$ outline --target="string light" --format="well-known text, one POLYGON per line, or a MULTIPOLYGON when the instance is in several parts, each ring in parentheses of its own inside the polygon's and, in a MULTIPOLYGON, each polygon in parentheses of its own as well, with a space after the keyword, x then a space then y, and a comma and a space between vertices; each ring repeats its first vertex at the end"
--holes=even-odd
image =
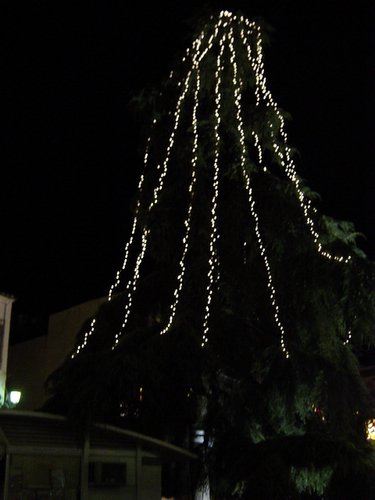
MULTIPOLYGON (((190 69, 184 82, 183 90, 178 99, 174 115, 174 123, 172 131, 169 137, 166 153, 158 183, 153 192, 153 198, 148 208, 149 213, 158 203, 159 199, 159 195, 163 188, 166 175, 167 175, 170 157, 175 141, 175 135, 179 126, 182 104, 188 91, 191 81, 192 69, 190 69)), ((139 270, 145 254, 146 252, 149 230, 145 228, 142 237, 142 247, 137 259, 133 277, 128 283, 127 287, 128 293, 127 302, 124 309, 124 319, 119 331, 115 336, 113 348, 118 345, 119 339, 123 332, 123 331, 127 324, 131 309, 133 300, 133 295, 137 287, 137 283, 139 276, 139 270)), ((158 169, 160 170, 160 165, 158 165, 158 169)))
MULTIPOLYGON (((246 170, 245 166, 247 154, 245 142, 245 136, 241 108, 242 95, 241 94, 241 83, 238 79, 236 56, 234 45, 233 29, 229 33, 229 47, 231 55, 230 59, 233 69, 233 81, 236 112, 238 127, 238 131, 241 149, 241 167, 245 181, 251 213, 255 226, 255 233, 259 247, 260 253, 263 258, 266 269, 270 299, 274 313, 274 318, 280 332, 280 340, 281 348, 286 357, 290 356, 285 344, 285 331, 279 316, 279 308, 276 299, 276 291, 274 285, 268 257, 266 251, 261 234, 259 224, 259 217, 257 212, 253 195, 253 189, 251 186, 250 176, 246 170)), ((262 161, 260 156, 259 161, 262 161)))
MULTIPOLYGON (((229 59, 233 74, 232 80, 236 122, 240 148, 241 168, 259 251, 265 266, 268 290, 274 318, 280 333, 280 346, 285 356, 290 357, 286 345, 285 330, 280 318, 277 296, 265 243, 262 234, 250 174, 247 168, 248 155, 243 117, 242 92, 244 74, 238 75, 237 56, 235 46, 235 34, 239 33, 240 45, 244 47, 251 73, 255 78, 255 104, 258 108, 262 103, 274 113, 278 121, 278 128, 268 121, 265 131, 252 130, 250 138, 257 152, 257 161, 261 172, 269 172, 263 162, 263 143, 267 133, 267 140, 271 139, 272 150, 289 180, 294 185, 305 222, 311 234, 317 250, 324 258, 339 262, 348 263, 351 257, 335 256, 324 249, 312 215, 315 210, 311 202, 305 195, 291 156, 291 150, 287 144, 287 136, 284 119, 267 86, 264 68, 261 33, 259 26, 243 17, 237 17, 228 11, 222 11, 213 27, 202 31, 182 58, 187 73, 184 79, 175 82, 175 73, 171 71, 169 77, 181 89, 174 111, 169 113, 174 119, 171 131, 168 138, 163 161, 157 165, 157 178, 147 210, 149 214, 157 205, 167 177, 171 155, 180 123, 180 119, 186 97, 194 80, 192 123, 191 177, 188 187, 189 200, 183 224, 182 250, 176 284, 169 310, 169 317, 160 333, 162 335, 169 331, 173 323, 183 288, 186 271, 186 259, 190 244, 192 214, 194 205, 197 176, 198 152, 200 139, 197 118, 201 85, 200 76, 201 66, 207 55, 212 51, 216 58, 214 97, 214 122, 212 192, 210 214, 210 230, 207 281, 201 344, 203 348, 208 341, 210 317, 214 290, 220 280, 220 262, 218 248, 219 234, 217 216, 219 196, 219 167, 222 118, 222 83, 225 59, 224 54, 227 47, 230 55, 229 59), (249 37, 255 38, 255 43, 250 45, 249 37)), ((113 293, 120 284, 121 277, 128 265, 129 257, 136 240, 140 246, 132 274, 126 285, 126 301, 123 320, 121 327, 114 337, 113 349, 117 346, 128 322, 139 280, 141 267, 146 254, 150 231, 148 227, 139 228, 139 215, 146 168, 148 164, 151 133, 147 141, 143 162, 144 166, 138 185, 138 198, 129 239, 125 246, 122 266, 117 272, 108 294, 108 302, 112 299, 113 293)), ((72 358, 84 348, 95 329, 95 320, 92 321, 89 332, 85 333, 84 338, 72 358)), ((351 329, 344 342, 345 346, 351 340, 351 329)), ((244 246, 244 262, 246 265, 246 240, 244 246)))
MULTIPOLYGON (((158 186, 154 190, 153 199, 149 206, 148 210, 151 211, 154 206, 158 204, 159 194, 163 188, 166 175, 167 175, 170 156, 172 150, 175 142, 175 135, 179 125, 181 110, 182 103, 184 100, 188 90, 191 78, 192 71, 190 69, 184 83, 184 87, 183 91, 179 97, 174 115, 175 120, 172 132, 169 138, 165 159, 164 160, 161 174, 159 178, 159 182, 158 186)), ((160 165, 158 165, 158 169, 160 169, 160 165)))
POLYGON ((144 257, 146 251, 149 233, 149 229, 144 228, 142 236, 142 242, 141 251, 138 256, 137 259, 132 280, 129 280, 127 286, 128 293, 127 298, 127 302, 125 306, 125 312, 123 322, 121 326, 120 330, 115 336, 115 342, 112 349, 118 344, 120 337, 127 323, 129 316, 131 310, 134 292, 136 291, 138 281, 140 274, 140 267, 144 257))
POLYGON ((366 428, 367 440, 374 441, 375 441, 375 419, 371 419, 366 422, 366 428))
MULTIPOLYGON (((314 221, 310 214, 312 207, 311 200, 306 199, 301 184, 300 180, 297 176, 294 163, 291 157, 291 152, 290 148, 287 144, 288 140, 287 134, 284 128, 285 122, 283 117, 271 93, 267 88, 266 83, 266 78, 264 74, 264 67, 262 47, 262 43, 260 27, 246 21, 245 22, 249 28, 248 33, 251 34, 255 26, 257 33, 257 55, 255 59, 251 56, 251 49, 245 33, 243 29, 241 31, 241 36, 243 43, 247 50, 248 59, 255 73, 256 89, 255 88, 256 100, 256 105, 259 106, 262 97, 267 107, 271 107, 278 117, 279 123, 279 132, 284 144, 285 154, 281 149, 276 142, 274 132, 270 130, 273 139, 272 144, 275 152, 279 158, 281 164, 284 168, 287 175, 294 185, 297 192, 298 199, 304 216, 305 221, 311 233, 318 252, 323 256, 331 260, 339 262, 347 263, 351 260, 351 256, 336 256, 325 250, 320 242, 321 237, 315 227, 314 221)), ((272 125, 269 121, 268 125, 272 130, 272 125)))
MULTIPOLYGON (((294 185, 297 192, 298 198, 307 226, 312 234, 313 240, 319 253, 327 259, 346 264, 351 261, 351 256, 344 257, 334 255, 324 249, 320 241, 321 237, 315 227, 314 221, 310 214, 312 207, 311 200, 306 199, 296 172, 294 163, 291 157, 291 151, 288 145, 288 137, 284 127, 285 123, 284 118, 280 112, 277 103, 275 102, 271 93, 267 88, 266 83, 266 78, 264 74, 264 67, 260 27, 246 21, 248 28, 247 34, 252 34, 254 27, 257 31, 257 56, 255 60, 252 56, 251 48, 243 29, 241 31, 241 36, 243 44, 246 48, 248 60, 254 71, 256 76, 256 87, 255 91, 256 99, 256 106, 260 106, 261 94, 267 106, 272 107, 279 120, 279 131, 284 143, 285 157, 280 147, 275 140, 275 135, 272 129, 272 123, 268 122, 274 152, 278 155, 280 162, 288 177, 294 185)), ((258 135, 253 130, 253 135, 255 139, 254 143, 258 150, 259 164, 263 160, 258 135)), ((349 330, 344 345, 347 345, 351 339, 351 330, 349 330)), ((262 170, 267 171, 265 166, 262 170)))
POLYGON ((78 345, 77 350, 76 348, 76 353, 71 355, 72 360, 84 347, 86 347, 88 339, 93 333, 95 329, 95 327, 96 319, 94 318, 91 323, 90 328, 90 330, 84 334, 84 338, 82 343, 78 345))
MULTIPOLYGON (((159 177, 158 184, 153 192, 153 199, 148 208, 149 212, 158 202, 158 196, 163 187, 164 179, 167 173, 170 154, 174 144, 174 137, 178 127, 181 109, 182 104, 186 96, 189 87, 191 76, 190 70, 184 82, 184 88, 178 99, 174 116, 175 118, 173 129, 169 139, 166 156, 163 165, 163 169, 159 177)), ((141 250, 137 258, 133 276, 128 282, 126 288, 128 292, 127 298, 128 300, 125 306, 124 313, 124 319, 120 331, 116 334, 112 349, 118 345, 119 339, 127 323, 130 312, 133 299, 133 295, 137 287, 137 283, 139 276, 139 270, 146 251, 149 232, 147 228, 144 228, 142 236, 142 241, 141 250)), ((131 236, 125 248, 125 256, 122 270, 125 269, 128 259, 130 248, 133 242, 138 220, 138 213, 140 205, 140 191, 137 204, 136 213, 133 222, 131 236)), ((121 271, 117 271, 115 279, 115 283, 111 286, 108 296, 110 302, 114 290, 119 284, 121 271)), ((146 165, 148 160, 150 138, 147 142, 146 151, 144 157, 144 165, 146 165)), ((138 186, 138 190, 141 191, 145 177, 142 173, 138 186)), ((71 356, 73 357, 88 344, 86 342, 76 348, 76 353, 71 356)), ((174 74, 170 74, 171 79, 174 74)), ((94 330, 90 330, 92 335, 94 330)))
MULTIPOLYGON (((130 237, 125 247, 125 254, 123 263, 121 269, 117 271, 115 281, 112 285, 109 291, 108 296, 108 301, 111 301, 114 290, 119 286, 120 282, 120 278, 121 272, 125 271, 127 264, 130 249, 134 240, 134 237, 138 222, 138 218, 140 206, 140 199, 141 197, 144 179, 144 173, 142 173, 138 185, 138 190, 139 194, 136 206, 135 215, 133 221, 131 233, 130 237)), ((144 158, 144 171, 148 163, 149 147, 151 139, 151 134, 148 138, 144 158)), ((152 124, 156 124, 156 119, 154 119, 152 124)))
MULTIPOLYGON (((196 168, 198 156, 198 137, 197 114, 199 99, 198 99, 200 87, 200 76, 199 65, 196 56, 194 58, 193 64, 196 76, 196 86, 194 94, 194 103, 192 120, 193 126, 193 143, 191 164, 192 168, 191 180, 189 186, 190 201, 189 204, 186 218, 184 222, 185 230, 185 234, 183 238, 183 253, 179 265, 180 271, 177 277, 178 283, 174 291, 174 301, 170 307, 170 315, 166 325, 159 334, 163 335, 168 331, 172 324, 175 316, 178 303, 183 284, 183 280, 185 272, 185 260, 189 245, 189 239, 191 228, 191 218, 194 195, 194 188, 196 181, 196 168)), ((197 53, 199 52, 199 48, 201 43, 201 39, 199 39, 197 45, 197 53)))
MULTIPOLYGON (((134 240, 134 236, 138 222, 138 217, 140 206, 140 201, 142 193, 143 184, 144 180, 144 173, 146 169, 148 163, 149 151, 150 142, 152 137, 152 129, 150 134, 147 140, 144 157, 143 164, 143 172, 140 177, 138 185, 138 198, 136 206, 135 214, 132 226, 131 235, 125 247, 125 254, 123 263, 121 269, 116 272, 115 281, 111 286, 108 295, 108 301, 111 301, 114 290, 119 286, 120 282, 120 276, 123 271, 125 271, 129 255, 130 249, 134 240)), ((185 56, 181 59, 185 60, 191 50, 190 46, 186 50, 185 56)), ((169 79, 172 80, 174 76, 174 71, 172 70, 169 75, 169 79)), ((153 120, 153 127, 157 123, 157 119, 155 117, 153 120)), ((194 47, 195 42, 194 40, 193 45, 194 47)))
POLYGON ((221 60, 223 56, 225 36, 220 39, 219 45, 220 49, 217 58, 217 62, 215 76, 215 121, 214 134, 215 138, 214 163, 213 194, 211 203, 211 219, 210 224, 211 228, 209 250, 209 265, 207 291, 207 298, 203 325, 202 348, 208 342, 209 322, 214 282, 219 279, 219 260, 217 254, 217 240, 219 236, 217 229, 217 203, 219 191, 219 173, 220 135, 219 130, 221 119, 220 115, 221 103, 221 95, 220 91, 222 66, 221 60))
MULTIPOLYGON (((262 165, 263 161, 263 155, 261 145, 260 143, 258 134, 254 131, 252 131, 252 134, 254 138, 254 144, 257 149, 258 154, 258 158, 260 166, 262 165)), ((264 165, 263 170, 263 171, 267 172, 267 169, 264 165)))
POLYGON ((343 343, 345 344, 343 345, 346 345, 350 343, 352 337, 352 333, 350 329, 349 329, 347 333, 347 335, 346 339, 343 343))

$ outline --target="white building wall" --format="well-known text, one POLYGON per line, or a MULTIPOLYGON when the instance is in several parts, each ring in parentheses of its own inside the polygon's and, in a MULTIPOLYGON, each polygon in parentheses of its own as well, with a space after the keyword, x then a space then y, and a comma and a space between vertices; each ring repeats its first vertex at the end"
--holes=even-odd
POLYGON ((0 295, 0 407, 4 405, 5 399, 6 382, 7 372, 8 350, 9 340, 9 332, 10 328, 11 316, 12 303, 14 302, 14 298, 1 294, 0 295))

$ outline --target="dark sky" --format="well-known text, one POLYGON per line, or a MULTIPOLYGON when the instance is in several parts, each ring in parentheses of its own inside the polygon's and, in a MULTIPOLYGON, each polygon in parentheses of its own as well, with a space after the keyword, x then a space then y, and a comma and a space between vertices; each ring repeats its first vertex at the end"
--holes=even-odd
MULTIPOLYGON (((45 314, 107 293, 115 272, 122 261, 123 249, 129 231, 131 198, 135 191, 142 158, 137 123, 129 109, 128 100, 143 87, 149 87, 167 76, 191 39, 191 20, 202 12, 201 2, 158 2, 147 8, 141 3, 128 7, 123 2, 62 2, 41 1, 5 2, 3 54, 1 85, 1 204, 2 224, 0 252, 0 290, 16 295, 19 309, 45 314)), ((297 170, 312 188, 322 195, 321 209, 329 215, 354 222, 357 229, 368 237, 362 245, 371 258, 375 258, 374 210, 375 206, 374 137, 374 10, 360 2, 345 6, 343 1, 325 2, 212 2, 206 4, 215 8, 240 9, 249 19, 260 15, 273 29, 270 46, 266 50, 265 66, 270 89, 279 105, 291 113, 292 120, 287 127, 290 143, 300 151, 297 170)))

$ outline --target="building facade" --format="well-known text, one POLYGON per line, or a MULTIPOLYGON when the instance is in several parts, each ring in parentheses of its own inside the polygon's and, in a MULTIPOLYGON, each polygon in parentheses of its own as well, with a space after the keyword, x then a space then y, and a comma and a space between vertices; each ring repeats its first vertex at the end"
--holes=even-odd
POLYGON ((8 350, 10 329, 12 305, 14 301, 14 297, 1 293, 0 294, 0 407, 4 405, 6 396, 7 369, 8 359, 8 350))

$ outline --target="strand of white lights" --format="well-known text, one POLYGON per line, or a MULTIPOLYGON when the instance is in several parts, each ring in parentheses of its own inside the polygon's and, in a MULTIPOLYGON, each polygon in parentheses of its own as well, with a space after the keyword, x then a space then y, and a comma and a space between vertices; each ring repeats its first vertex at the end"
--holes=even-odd
POLYGON ((350 329, 349 329, 347 333, 347 337, 345 341, 342 343, 345 345, 349 344, 351 340, 352 336, 352 333, 350 329))
MULTIPOLYGON (((121 270, 120 268, 116 273, 115 281, 110 288, 108 295, 108 301, 111 301, 113 292, 120 283, 120 278, 121 272, 125 270, 127 264, 129 252, 134 239, 135 230, 136 230, 140 205, 140 200, 144 178, 144 173, 142 173, 138 184, 138 190, 139 194, 137 204, 133 221, 131 235, 125 247, 125 255, 121 270)), ((95 329, 95 318, 91 325, 90 331, 85 333, 85 338, 83 343, 77 348, 76 355, 83 348, 87 345, 87 338, 92 335, 95 329)), ((147 165, 148 159, 149 146, 151 138, 151 134, 148 138, 144 158, 144 171, 147 165)), ((156 124, 156 119, 154 119, 152 124, 156 124)), ((73 354, 72 358, 75 356, 73 354)))
MULTIPOLYGON (((130 249, 134 240, 135 231, 137 227, 140 204, 140 200, 144 179, 144 173, 142 173, 138 186, 139 195, 138 199, 130 237, 125 247, 125 254, 123 263, 121 269, 116 272, 115 280, 110 289, 108 295, 108 301, 111 301, 114 290, 119 286, 121 273, 125 270, 128 261, 130 249)), ((132 302, 132 296, 136 289, 140 266, 144 256, 147 244, 147 236, 143 232, 142 241, 142 248, 137 260, 133 279, 129 280, 126 288, 128 291, 128 302, 125 308, 125 319, 119 334, 115 335, 115 346, 118 342, 118 339, 126 323, 129 315, 132 302)), ((166 174, 169 155, 174 141, 170 139, 166 159, 163 166, 163 170, 159 178, 159 182, 158 186, 154 191, 154 197, 153 201, 149 207, 149 211, 158 202, 158 195, 163 186, 163 180, 166 174)), ((185 87, 177 103, 175 115, 175 125, 172 133, 173 135, 178 126, 176 117, 178 120, 182 102, 186 95, 188 89, 191 74, 189 73, 185 81, 185 87)), ((148 162, 149 150, 149 146, 151 139, 151 134, 147 142, 144 158, 144 170, 148 162)), ((95 327, 93 324, 89 332, 85 334, 85 339, 93 333, 95 327)), ((192 49, 188 48, 182 60, 185 61, 191 50, 192 49)), ((85 342, 77 348, 77 353, 88 343, 85 342)), ((174 72, 170 71, 169 79, 173 78, 174 72)), ((154 126, 157 119, 153 119, 154 126)), ((179 81, 179 86, 182 84, 179 81)))
MULTIPOLYGON (((135 231, 137 226, 138 213, 140 205, 140 200, 138 200, 137 203, 135 214, 134 218, 130 237, 125 247, 125 254, 123 263, 121 269, 117 271, 115 279, 116 281, 112 284, 108 294, 108 301, 111 301, 114 290, 119 286, 120 282, 120 278, 121 272, 125 270, 127 264, 130 248, 133 242, 134 238, 135 231)), ((143 175, 141 180, 143 183, 143 175)))
MULTIPOLYGON (((241 35, 242 41, 247 50, 248 59, 255 73, 256 87, 255 91, 256 97, 256 105, 258 106, 262 97, 267 107, 271 107, 275 111, 280 123, 280 134, 283 140, 285 149, 285 159, 283 152, 273 139, 273 147, 275 152, 278 156, 281 164, 285 170, 287 177, 291 180, 295 187, 300 205, 306 222, 318 251, 321 255, 331 260, 347 263, 351 260, 351 256, 346 257, 340 256, 336 256, 327 251, 323 250, 322 244, 320 242, 320 236, 315 227, 314 221, 310 215, 312 208, 311 200, 305 198, 305 195, 301 187, 300 180, 297 175, 294 163, 291 157, 290 147, 287 145, 288 139, 284 126, 285 122, 271 93, 267 88, 266 83, 266 78, 264 72, 264 67, 260 27, 253 24, 246 20, 245 21, 249 29, 247 33, 251 33, 255 26, 257 30, 257 53, 256 58, 252 58, 251 51, 247 36, 242 28, 241 35)), ((271 123, 269 123, 271 131, 271 137, 274 137, 271 123)))
POLYGON ((175 316, 176 310, 179 300, 179 296, 182 289, 185 270, 185 258, 188 250, 190 231, 190 226, 192 207, 192 203, 194 195, 194 187, 196 180, 196 174, 195 172, 197 160, 198 136, 196 115, 198 106, 198 95, 200 86, 199 65, 208 52, 212 48, 214 40, 218 37, 219 28, 222 24, 221 19, 215 26, 214 32, 210 37, 206 48, 199 53, 199 49, 204 38, 204 30, 195 42, 197 47, 196 54, 193 58, 193 66, 196 70, 197 85, 194 96, 193 123, 193 132, 194 136, 192 158, 192 176, 189 188, 190 196, 190 202, 187 216, 184 222, 185 228, 185 235, 183 239, 184 248, 180 263, 180 272, 178 276, 178 284, 174 292, 175 299, 170 308, 170 316, 166 325, 160 333, 162 335, 168 331, 172 324, 175 316))
POLYGON ((270 300, 273 308, 274 318, 280 332, 280 340, 281 348, 286 358, 289 358, 289 353, 285 344, 285 331, 279 316, 279 308, 276 299, 276 291, 273 284, 273 280, 269 262, 259 227, 259 218, 255 206, 255 201, 253 197, 252 188, 250 184, 250 176, 247 172, 245 166, 246 158, 247 154, 246 150, 244 129, 241 110, 241 102, 242 98, 241 91, 241 81, 238 81, 236 57, 234 45, 233 31, 231 28, 229 35, 229 46, 231 54, 230 60, 233 67, 233 81, 236 112, 241 149, 241 166, 244 177, 249 200, 251 214, 254 220, 256 236, 261 254, 263 258, 266 269, 268 282, 268 286, 270 293, 270 300))
POLYGON ((133 279, 128 281, 127 287, 128 293, 127 302, 125 308, 125 313, 123 322, 119 331, 115 336, 115 341, 112 349, 117 346, 120 337, 123 331, 126 326, 132 306, 133 296, 136 290, 138 281, 140 274, 140 267, 144 257, 146 251, 149 233, 149 229, 144 228, 142 236, 142 244, 141 251, 138 255, 134 271, 133 279))
POLYGON ((73 354, 71 356, 72 359, 77 355, 79 354, 80 350, 86 347, 88 339, 93 333, 95 329, 95 327, 96 319, 94 318, 91 323, 90 328, 90 330, 84 334, 84 338, 82 343, 76 348, 76 352, 73 354))
POLYGON ((218 35, 219 27, 221 26, 222 22, 223 21, 219 21, 219 22, 215 24, 215 27, 214 32, 209 38, 207 46, 199 55, 199 57, 197 61, 197 65, 198 64, 203 60, 207 53, 211 50, 213 46, 213 42, 214 42, 218 35))
POLYGON ((228 26, 228 21, 224 19, 225 20, 222 19, 227 17, 229 18, 231 17, 231 13, 227 11, 221 11, 219 15, 219 21, 215 24, 214 31, 211 35, 208 40, 207 47, 201 52, 197 61, 198 65, 201 62, 208 52, 212 49, 214 41, 216 40, 218 36, 219 30, 222 26, 224 28, 228 26))
MULTIPOLYGON (((111 286, 108 295, 108 301, 111 301, 113 293, 115 289, 120 283, 120 278, 121 272, 125 270, 127 264, 130 248, 133 242, 138 220, 138 216, 140 205, 140 200, 144 178, 144 173, 142 173, 138 185, 138 189, 139 195, 133 221, 131 235, 125 247, 125 255, 123 263, 121 269, 116 272, 115 282, 111 286)), ((76 354, 87 345, 87 341, 88 337, 92 335, 95 329, 95 324, 96 320, 94 319, 91 324, 90 331, 85 333, 84 341, 77 349, 76 354)), ((148 159, 149 143, 150 143, 151 135, 150 135, 147 142, 146 149, 144 157, 144 168, 146 167, 148 159)), ((155 124, 156 120, 154 119, 153 123, 155 124)), ((72 358, 76 356, 73 354, 72 358)))
MULTIPOLYGON (((241 31, 241 36, 244 46, 246 47, 248 59, 256 75, 256 105, 259 105, 261 92, 267 106, 273 107, 280 123, 280 134, 283 140, 285 149, 285 159, 283 153, 279 146, 274 139, 274 133, 272 129, 272 123, 269 123, 274 152, 279 156, 280 162, 284 169, 288 177, 293 183, 297 192, 299 201, 303 212, 306 223, 312 235, 318 251, 324 257, 334 261, 346 263, 350 262, 351 257, 336 256, 324 250, 320 241, 320 236, 315 227, 314 221, 310 215, 310 210, 317 210, 312 207, 311 200, 306 199, 300 184, 300 180, 297 175, 294 163, 291 157, 287 134, 285 130, 285 122, 271 93, 266 86, 266 78, 264 72, 264 68, 260 28, 246 20, 250 34, 255 26, 257 30, 257 56, 255 61, 251 54, 251 48, 243 29, 241 31)), ((255 144, 258 148, 258 155, 261 150, 258 136, 253 132, 255 139, 255 144)), ((351 339, 351 330, 349 330, 344 345, 347 345, 351 339)), ((262 169, 266 172, 266 166, 262 169)), ((261 162, 261 156, 259 158, 261 162)))
MULTIPOLYGON (((175 110, 174 117, 174 123, 172 131, 168 141, 167 149, 162 169, 160 174, 158 183, 153 192, 153 199, 148 208, 149 212, 158 202, 160 193, 163 188, 165 178, 167 174, 170 156, 172 150, 174 145, 175 135, 179 124, 182 104, 188 91, 191 79, 192 69, 190 69, 185 79, 183 90, 178 99, 175 110)), ((124 319, 119 331, 115 336, 115 342, 113 348, 118 344, 120 336, 121 336, 127 324, 131 309, 133 300, 133 296, 136 290, 139 277, 139 270, 145 254, 148 240, 149 230, 145 228, 143 231, 142 240, 142 245, 141 250, 137 258, 136 265, 134 271, 133 278, 129 280, 126 288, 128 291, 128 299, 124 311, 124 319)), ((160 169, 160 163, 157 168, 160 169)))
MULTIPOLYGON (((138 218, 140 206, 140 202, 142 191, 144 179, 144 171, 140 177, 138 185, 138 193, 139 193, 132 226, 130 238, 126 244, 125 249, 125 254, 123 262, 121 269, 117 271, 115 281, 112 285, 109 291, 108 297, 108 301, 111 301, 114 290, 119 286, 120 282, 120 278, 121 274, 126 268, 129 255, 130 249, 134 240, 134 237, 138 222, 138 218)), ((149 149, 151 138, 151 133, 147 141, 143 162, 145 171, 148 163, 149 149)), ((153 121, 153 125, 155 125, 157 120, 155 118, 153 121)))
POLYGON ((226 36, 224 34, 219 41, 220 50, 217 59, 217 65, 215 75, 215 123, 214 132, 215 138, 214 167, 213 191, 211 210, 211 220, 210 222, 211 228, 209 250, 210 252, 207 290, 207 300, 205 309, 205 313, 203 325, 202 347, 207 343, 208 339, 209 325, 210 309, 212 298, 214 280, 215 281, 219 279, 218 271, 219 263, 217 253, 217 240, 219 236, 217 229, 217 217, 216 213, 217 205, 219 182, 219 167, 218 163, 219 159, 220 139, 219 129, 221 121, 220 113, 221 105, 221 95, 220 91, 221 79, 221 74, 223 67, 221 62, 223 55, 226 36))
MULTIPOLYGON (((140 201, 144 179, 144 173, 142 173, 138 185, 138 192, 139 194, 132 226, 131 235, 125 247, 125 255, 123 263, 121 269, 116 272, 115 283, 111 287, 109 291, 108 297, 108 301, 111 301, 112 296, 114 289, 118 287, 120 283, 120 276, 122 272, 126 269, 130 248, 133 242, 134 236, 138 221, 138 217, 140 205, 140 201)), ((143 165, 144 164, 143 170, 145 171, 148 163, 149 149, 151 138, 151 133, 148 138, 145 150, 143 165)), ((190 53, 192 47, 188 47, 181 61, 184 62, 190 53)), ((172 80, 174 75, 174 71, 172 69, 169 75, 169 79, 172 80)), ((155 118, 153 121, 153 125, 155 125, 157 121, 155 118)))
MULTIPOLYGON (((138 184, 138 193, 139 193, 131 230, 130 237, 125 246, 125 254, 123 262, 121 268, 116 272, 115 281, 111 286, 108 293, 108 302, 112 301, 112 296, 115 289, 119 286, 121 282, 120 277, 122 272, 125 271, 129 256, 130 249, 133 243, 134 239, 135 232, 138 224, 138 218, 141 202, 140 202, 142 191, 144 179, 144 171, 140 177, 138 184)), ((147 140, 145 152, 143 159, 143 170, 145 171, 147 166, 148 160, 150 143, 151 139, 151 133, 147 140)), ((95 326, 91 325, 90 333, 89 331, 84 336, 90 336, 94 332, 95 326)), ((183 58, 183 62, 190 53, 190 47, 186 50, 186 54, 183 58)), ((173 79, 173 71, 170 71, 169 79, 173 79)), ((82 347, 82 346, 86 346, 86 342, 79 347, 77 354, 82 347)), ((154 126, 157 121, 154 117, 153 124, 154 126)))
POLYGON ((375 439, 375 419, 371 419, 366 422, 366 428, 367 440, 374 441, 375 439))
MULTIPOLYGON (((138 221, 138 217, 140 206, 140 201, 144 179, 144 173, 142 173, 138 185, 138 193, 139 193, 132 226, 131 234, 129 239, 125 247, 125 254, 123 263, 121 269, 116 272, 115 281, 111 286, 108 296, 108 301, 111 301, 112 296, 114 289, 118 287, 120 283, 120 276, 123 271, 125 271, 129 255, 130 248, 133 242, 136 229, 138 221)), ((151 133, 147 140, 144 157, 143 164, 143 172, 145 172, 148 163, 149 149, 151 138, 151 133)), ((190 53, 192 47, 188 47, 181 61, 184 62, 190 53)), ((174 71, 172 70, 169 75, 169 79, 172 80, 174 75, 174 71)), ((156 124, 157 120, 155 118, 153 121, 153 126, 156 124)))
MULTIPOLYGON (((158 198, 159 194, 162 189, 164 184, 164 180, 167 174, 169 161, 171 152, 174 145, 175 137, 176 132, 179 124, 181 109, 182 104, 186 96, 189 86, 191 78, 192 70, 190 69, 188 73, 184 83, 184 87, 182 92, 178 99, 174 115, 175 119, 173 129, 169 138, 166 154, 163 164, 162 171, 159 177, 159 182, 158 186, 154 190, 153 199, 149 206, 149 212, 158 202, 158 198)), ((157 168, 159 169, 161 168, 160 163, 157 168)))
MULTIPOLYGON (((189 204, 186 218, 184 222, 185 232, 183 239, 183 253, 179 263, 180 271, 177 277, 178 283, 174 291, 174 301, 170 307, 170 315, 167 323, 160 333, 162 335, 168 331, 172 324, 175 316, 180 294, 183 286, 183 281, 185 273, 185 259, 189 246, 189 239, 191 228, 191 221, 192 207, 194 196, 194 188, 196 181, 196 169, 198 153, 198 133, 197 120, 198 98, 200 87, 200 75, 199 66, 195 62, 196 70, 196 87, 194 95, 194 103, 192 120, 193 128, 193 136, 192 161, 191 159, 192 169, 191 180, 189 186, 190 201, 189 204)), ((199 50, 199 46, 198 44, 197 50, 199 50)))
MULTIPOLYGON (((159 178, 158 186, 154 189, 153 200, 149 207, 149 211, 158 201, 158 195, 162 188, 168 165, 170 153, 174 142, 174 134, 178 126, 181 105, 185 97, 189 87, 191 72, 189 72, 185 81, 184 89, 178 100, 176 107, 174 127, 170 138, 166 157, 163 166, 163 170, 159 178)), ((145 254, 147 243, 148 231, 144 230, 142 237, 142 246, 141 251, 137 258, 134 274, 132 279, 128 281, 126 289, 128 292, 128 301, 125 307, 125 314, 123 323, 119 333, 115 337, 115 345, 118 345, 118 340, 127 322, 131 308, 133 295, 136 289, 139 276, 139 270, 145 254)), ((116 272, 115 282, 110 288, 107 301, 111 301, 114 290, 120 283, 121 272, 125 270, 128 260, 130 249, 134 240, 135 231, 138 223, 138 219, 140 204, 140 200, 144 179, 144 173, 142 173, 138 186, 139 195, 138 199, 130 237, 125 247, 125 254, 122 268, 116 272)), ((93 324, 89 332, 85 334, 85 342, 77 348, 77 354, 87 343, 87 337, 93 334, 95 326, 93 324)), ((144 158, 144 169, 148 163, 149 147, 151 136, 150 135, 147 142, 144 158)), ((190 52, 190 48, 188 48, 186 54, 183 58, 183 62, 190 52)), ((173 78, 173 70, 168 77, 171 79, 173 78)), ((156 119, 154 119, 153 124, 156 124, 156 119)))
MULTIPOLYGON (((257 135, 255 131, 252 131, 252 134, 254 138, 254 144, 257 149, 258 153, 258 155, 259 165, 262 166, 263 160, 263 155, 261 145, 259 140, 259 136, 257 135)), ((263 171, 266 172, 267 172, 267 167, 265 166, 263 166, 263 171)))

